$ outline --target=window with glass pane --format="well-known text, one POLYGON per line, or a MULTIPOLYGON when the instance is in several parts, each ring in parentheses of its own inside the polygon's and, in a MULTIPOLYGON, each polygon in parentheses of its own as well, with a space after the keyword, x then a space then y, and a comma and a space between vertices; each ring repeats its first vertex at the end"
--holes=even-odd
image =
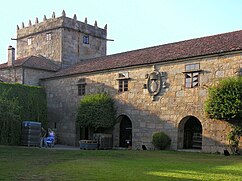
POLYGON ((51 41, 51 33, 47 33, 46 35, 46 39, 47 41, 51 41))
POLYGON ((78 83, 78 95, 81 96, 85 95, 86 83, 85 78, 83 78, 79 80, 78 83))
POLYGON ((185 65, 185 71, 188 71, 186 72, 185 73, 185 87, 190 88, 191 88, 199 86, 199 80, 200 64, 198 63, 194 64, 191 64, 185 65))
POLYGON ((30 45, 32 44, 32 38, 28 38, 27 42, 29 46, 30 45))
POLYGON ((128 79, 123 79, 125 80, 119 80, 119 92, 129 91, 128 90, 128 79))
POLYGON ((199 72, 192 72, 190 73, 185 73, 185 85, 187 88, 191 88, 199 86, 199 72))
POLYGON ((85 85, 84 84, 80 84, 79 86, 78 84, 78 95, 80 96, 85 95, 85 85))
POLYGON ((89 44, 89 36, 88 35, 84 35, 83 38, 83 43, 85 44, 89 44))

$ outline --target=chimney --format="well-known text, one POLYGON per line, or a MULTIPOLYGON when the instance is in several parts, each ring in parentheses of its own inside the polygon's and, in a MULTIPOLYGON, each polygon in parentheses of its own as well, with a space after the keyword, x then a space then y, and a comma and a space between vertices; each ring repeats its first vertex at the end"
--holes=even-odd
POLYGON ((15 57, 15 48, 11 46, 9 46, 8 49, 8 66, 13 66, 14 65, 15 57))

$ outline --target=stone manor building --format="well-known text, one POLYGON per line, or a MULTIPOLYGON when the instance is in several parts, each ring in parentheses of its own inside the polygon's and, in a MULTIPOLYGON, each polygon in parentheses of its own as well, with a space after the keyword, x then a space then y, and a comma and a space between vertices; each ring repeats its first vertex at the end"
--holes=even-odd
POLYGON ((44 18, 43 22, 36 20, 35 24, 30 23, 26 28, 23 23, 21 28, 17 27, 17 56, 16 60, 13 46, 9 48, 8 62, 0 65, 0 80, 8 82, 19 82, 24 84, 35 85, 39 84, 45 88, 47 94, 49 126, 57 130, 59 144, 76 145, 80 139, 92 139, 93 131, 89 128, 81 128, 76 123, 76 115, 79 102, 84 95, 102 92, 106 92, 114 98, 117 110, 115 127, 105 132, 113 134, 113 147, 128 147, 127 142, 131 143, 134 150, 144 144, 149 149, 154 148, 151 142, 153 133, 160 131, 165 132, 172 139, 170 149, 199 149, 205 152, 222 152, 228 145, 227 135, 230 130, 230 126, 226 122, 207 118, 204 111, 204 103, 207 97, 209 87, 213 85, 219 80, 226 77, 239 76, 242 68, 242 31, 238 31, 178 42, 111 55, 106 55, 107 27, 99 28, 96 21, 94 26, 87 24, 87 19, 83 22, 78 21, 76 16, 68 18, 63 10, 62 17, 55 17, 54 12, 51 19, 44 18))

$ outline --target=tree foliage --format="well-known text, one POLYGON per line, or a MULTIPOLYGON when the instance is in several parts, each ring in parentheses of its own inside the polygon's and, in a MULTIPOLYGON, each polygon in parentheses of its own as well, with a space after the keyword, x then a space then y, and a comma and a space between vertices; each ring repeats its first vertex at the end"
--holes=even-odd
POLYGON ((232 126, 232 130, 230 132, 227 137, 229 140, 232 152, 235 154, 239 154, 239 148, 238 150, 239 144, 239 142, 242 135, 242 126, 241 124, 239 125, 234 125, 232 126))
POLYGON ((28 86, 20 84, 16 84, 0 83, 0 144, 7 144, 16 145, 20 144, 21 134, 21 125, 22 121, 34 121, 41 122, 44 127, 48 126, 47 125, 47 108, 46 95, 43 89, 39 87, 33 86, 28 86))
POLYGON ((98 94, 86 95, 81 99, 77 115, 77 121, 80 125, 82 127, 88 127, 93 128, 96 130, 99 128, 109 128, 113 127, 115 120, 115 114, 116 114, 114 106, 114 102, 113 100, 108 94, 104 93, 100 93, 98 94))
POLYGON ((242 78, 240 77, 234 77, 232 78, 227 78, 223 80, 222 80, 215 86, 209 89, 209 93, 208 98, 205 103, 205 110, 208 116, 209 117, 214 119, 231 121, 236 120, 241 122, 242 114, 242 78))
POLYGON ((205 110, 208 116, 209 117, 215 119, 221 120, 225 120, 232 124, 232 128, 230 133, 227 136, 228 139, 233 152, 238 154, 238 149, 240 137, 242 136, 242 77, 235 77, 231 78, 227 78, 223 80, 220 81, 219 84, 209 89, 209 93, 208 98, 205 103, 205 110))

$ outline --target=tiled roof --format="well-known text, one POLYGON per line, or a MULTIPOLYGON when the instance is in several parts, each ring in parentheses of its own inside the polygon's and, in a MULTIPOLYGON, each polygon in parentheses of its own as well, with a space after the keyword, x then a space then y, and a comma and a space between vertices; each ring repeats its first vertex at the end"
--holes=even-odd
MULTIPOLYGON (((52 61, 42 56, 31 56, 27 57, 15 60, 14 62, 14 66, 16 67, 21 66, 31 68, 44 70, 53 71, 58 71, 60 68, 60 66, 56 64, 52 61)), ((0 69, 4 69, 9 67, 7 62, 3 64, 0 64, 0 69)))
MULTIPOLYGON (((15 60, 14 64, 16 65, 14 66, 20 66, 30 57, 27 57, 23 58, 15 60)), ((0 64, 0 69, 4 69, 9 67, 8 64, 9 63, 2 63, 4 64, 0 64)))
POLYGON ((209 55, 227 52, 242 50, 242 30, 233 32, 205 37, 194 39, 173 43, 142 49, 112 55, 86 60, 83 61, 69 68, 63 69, 49 77, 49 78, 69 75, 94 72, 111 69, 140 65, 172 61, 194 57, 201 56, 209 55))

